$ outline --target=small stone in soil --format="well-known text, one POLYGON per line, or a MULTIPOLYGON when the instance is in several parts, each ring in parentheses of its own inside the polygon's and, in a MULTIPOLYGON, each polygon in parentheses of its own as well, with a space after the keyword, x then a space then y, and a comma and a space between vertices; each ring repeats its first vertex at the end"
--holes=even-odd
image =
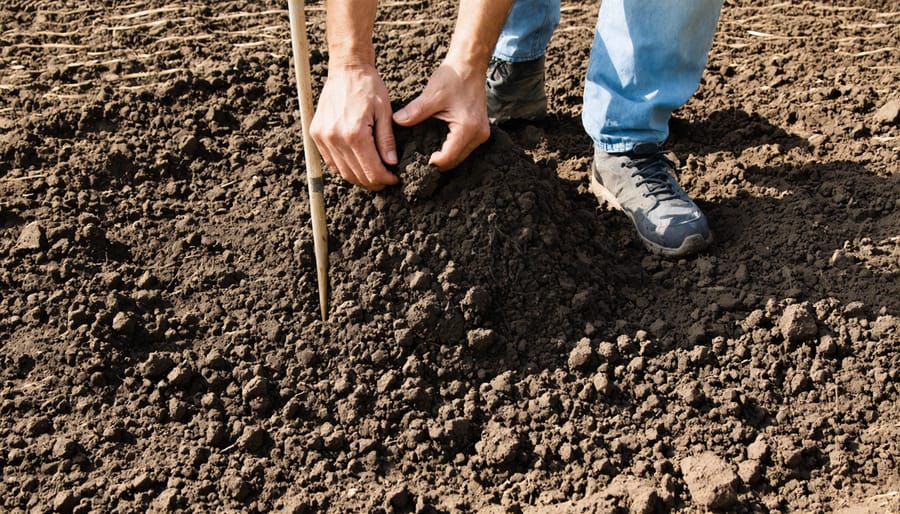
POLYGON ((20 253, 25 253, 43 250, 47 247, 47 242, 43 226, 37 222, 32 222, 24 227, 20 234, 15 247, 15 252, 20 253))
POLYGON ((706 452, 696 456, 688 457, 682 460, 680 466, 691 497, 700 507, 711 509, 725 509, 734 505, 737 500, 735 485, 738 478, 731 466, 713 452, 706 452))
POLYGON ((595 361, 595 355, 588 338, 581 338, 568 356, 568 365, 571 370, 584 370, 590 367, 595 361))
POLYGON ((786 307, 782 316, 779 321, 779 327, 784 338, 793 342, 802 342, 814 338, 817 334, 816 320, 807 303, 793 304, 786 307))
POLYGON ((59 491, 54 498, 52 503, 54 512, 65 513, 72 512, 72 511, 76 505, 77 500, 71 491, 59 491))
POLYGON ((165 375, 174 367, 174 363, 170 357, 154 352, 148 356, 147 360, 142 363, 139 368, 139 373, 144 377, 151 380, 159 379, 165 375))
POLYGON ((476 451, 488 465, 500 467, 509 467, 515 462, 519 455, 521 450, 521 441, 517 433, 512 429, 508 427, 503 427, 496 423, 492 422, 484 429, 481 440, 475 446, 476 451))
POLYGON ((479 352, 485 351, 491 348, 497 340, 496 334, 492 329, 478 328, 469 331, 467 334, 467 339, 469 347, 474 351, 479 352))

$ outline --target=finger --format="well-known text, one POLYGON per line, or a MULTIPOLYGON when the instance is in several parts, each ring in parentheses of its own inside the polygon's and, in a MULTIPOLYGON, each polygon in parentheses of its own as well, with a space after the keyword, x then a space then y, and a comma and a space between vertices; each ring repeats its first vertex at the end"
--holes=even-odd
POLYGON ((446 171, 456 167, 489 137, 489 129, 480 126, 467 128, 456 124, 451 124, 449 133, 440 149, 431 155, 429 164, 436 166, 440 171, 446 171))
MULTIPOLYGON (((324 140, 319 134, 314 132, 311 129, 310 134, 315 146, 326 165, 330 165, 333 161, 329 146, 325 144, 324 140)), ((305 151, 304 154, 305 157, 305 151)))
POLYGON ((339 160, 331 150, 330 146, 326 145, 323 139, 314 135, 313 136, 316 146, 328 172, 334 173, 343 176, 341 172, 342 167, 339 163, 339 160))
POLYGON ((393 184, 397 182, 397 178, 384 167, 375 144, 371 128, 365 128, 348 134, 336 135, 332 143, 327 147, 332 165, 347 182, 357 185, 369 190, 379 190, 388 184, 393 184))
POLYGON ((340 174, 346 181, 369 190, 377 190, 383 188, 383 184, 378 182, 378 171, 366 171, 373 167, 372 161, 383 168, 371 135, 367 137, 358 135, 350 138, 343 138, 341 143, 332 146, 335 163, 338 167, 340 174))
POLYGON ((320 152, 329 172, 339 175, 346 181, 358 186, 354 176, 347 173, 348 167, 343 156, 338 151, 334 151, 330 148, 320 145, 320 152))
POLYGON ((391 111, 389 106, 376 113, 375 126, 375 140, 377 148, 382 160, 389 165, 396 165, 398 161, 394 134, 391 119, 391 111))
POLYGON ((418 97, 395 113, 394 112, 393 118, 395 122, 402 126, 412 126, 422 122, 436 113, 438 109, 433 106, 431 101, 425 98, 423 94, 418 97))
POLYGON ((398 178, 393 174, 387 170, 382 162, 381 157, 373 144, 356 146, 354 152, 354 158, 357 164, 356 170, 356 174, 362 186, 370 190, 375 191, 383 189, 387 185, 392 185, 398 183, 398 178))
POLYGON ((346 181, 357 186, 361 185, 360 182, 353 171, 352 167, 347 161, 344 155, 339 152, 334 152, 334 170, 346 181))
POLYGON ((338 171, 334 163, 334 159, 329 149, 320 143, 317 142, 316 145, 325 167, 332 171, 338 171))

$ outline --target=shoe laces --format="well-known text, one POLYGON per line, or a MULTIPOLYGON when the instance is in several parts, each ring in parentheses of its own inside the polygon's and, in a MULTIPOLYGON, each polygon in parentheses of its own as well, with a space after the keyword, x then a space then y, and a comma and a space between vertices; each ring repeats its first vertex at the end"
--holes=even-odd
POLYGON ((674 180, 669 172, 675 165, 660 148, 653 152, 648 154, 639 154, 629 153, 629 160, 623 163, 623 167, 634 168, 631 177, 641 177, 636 186, 647 186, 647 191, 643 193, 643 197, 653 197, 657 204, 666 201, 678 199, 679 196, 674 186, 674 180))
POLYGON ((503 60, 495 58, 491 58, 490 63, 489 61, 488 76, 489 80, 495 81, 508 79, 509 75, 509 67, 507 62, 503 60))

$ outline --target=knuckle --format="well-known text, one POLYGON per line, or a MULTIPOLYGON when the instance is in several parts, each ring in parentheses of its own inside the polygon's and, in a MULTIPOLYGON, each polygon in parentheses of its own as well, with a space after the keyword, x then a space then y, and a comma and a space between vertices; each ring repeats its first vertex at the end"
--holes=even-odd
POLYGON ((390 131, 382 131, 377 138, 380 143, 385 144, 394 144, 394 134, 390 131))
POLYGON ((333 129, 328 130, 325 136, 329 143, 336 146, 341 144, 342 141, 344 141, 343 133, 339 130, 335 128, 331 128, 333 129))
POLYGON ((321 125, 317 117, 314 117, 310 123, 309 130, 311 135, 315 137, 321 134, 322 130, 321 125))
POLYGON ((363 174, 368 182, 371 184, 374 184, 378 182, 378 175, 379 175, 377 171, 367 167, 363 169, 363 174))
POLYGON ((343 135, 343 140, 349 144, 353 146, 357 146, 362 140, 358 132, 348 132, 343 135))
POLYGON ((388 114, 388 115, 393 112, 391 101, 385 98, 379 97, 375 103, 376 108, 382 112, 388 114))
POLYGON ((310 130, 310 134, 314 141, 321 146, 329 146, 333 139, 331 131, 321 127, 314 129, 311 125, 310 130))
POLYGON ((320 130, 315 130, 311 125, 309 132, 309 134, 313 141, 319 146, 323 146, 326 142, 324 135, 320 130))
POLYGON ((340 136, 342 140, 352 145, 356 145, 362 142, 364 138, 362 131, 355 129, 346 129, 341 132, 340 136))

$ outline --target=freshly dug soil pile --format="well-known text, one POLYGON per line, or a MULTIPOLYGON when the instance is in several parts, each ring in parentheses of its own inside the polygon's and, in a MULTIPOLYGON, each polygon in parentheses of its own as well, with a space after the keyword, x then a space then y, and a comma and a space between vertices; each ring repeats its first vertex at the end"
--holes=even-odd
MULTIPOLYGON (((13 512, 247 511, 252 512, 638 512, 723 510, 749 512, 898 511, 900 288, 900 157, 896 67, 887 59, 897 18, 886 1, 757 6, 751 2, 728 2, 701 90, 673 119, 669 147, 681 161, 682 182, 708 212, 717 240, 708 254, 671 262, 646 255, 625 216, 599 207, 587 189, 592 146, 579 125, 581 83, 597 7, 564 1, 563 23, 548 52, 549 121, 494 129, 490 140, 455 171, 441 174, 426 164, 447 129, 437 121, 397 131, 401 185, 373 194, 330 179, 326 187, 330 241, 330 318, 321 321, 284 5, 237 0, 215 4, 151 2, 112 8, 44 1, 0 6, 0 471, 0 511, 13 512)), ((452 3, 385 2, 375 31, 386 82, 396 98, 414 97, 445 50, 455 8, 452 3)), ((312 47, 324 50, 321 5, 308 6, 312 47)), ((318 86, 326 73, 326 55, 311 54, 318 86)))

